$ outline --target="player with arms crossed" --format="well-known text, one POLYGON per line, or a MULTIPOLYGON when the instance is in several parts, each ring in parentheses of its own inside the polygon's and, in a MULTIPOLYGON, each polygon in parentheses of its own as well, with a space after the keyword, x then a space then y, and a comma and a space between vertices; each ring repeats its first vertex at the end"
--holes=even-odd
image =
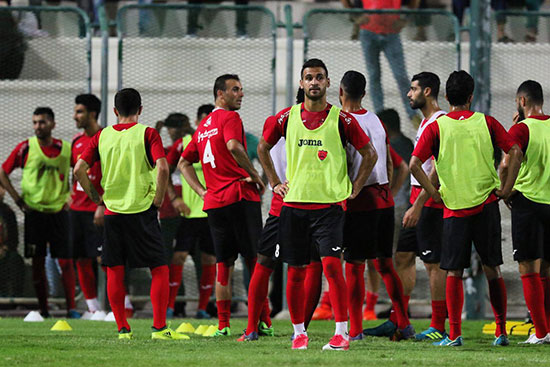
POLYGON ((306 266, 310 261, 312 240, 319 250, 324 272, 329 282, 330 296, 335 312, 336 329, 334 337, 322 348, 326 350, 349 350, 349 339, 347 330, 348 310, 346 288, 340 261, 343 243, 344 207, 346 200, 357 195, 368 177, 377 159, 377 155, 369 139, 352 116, 327 103, 326 90, 330 85, 327 68, 320 59, 310 59, 302 65, 300 85, 305 91, 305 101, 279 112, 271 126, 265 126, 263 136, 258 147, 259 157, 270 184, 276 193, 283 197, 284 202, 279 221, 279 238, 283 260, 289 264, 287 284, 287 299, 294 331, 293 349, 306 349, 309 341, 304 325, 305 315, 305 295, 304 282, 306 266), (287 174, 288 183, 283 182, 277 174, 268 152, 283 136, 286 140, 287 174), (345 146, 348 139, 363 157, 357 178, 352 185, 348 177, 345 146))
POLYGON ((499 122, 490 116, 470 110, 474 89, 474 79, 466 71, 454 71, 446 81, 446 97, 450 105, 450 112, 429 125, 423 133, 415 148, 409 165, 412 175, 436 202, 444 202, 443 238, 440 267, 447 271, 446 288, 446 298, 450 329, 449 335, 433 345, 446 346, 462 346, 461 319, 464 297, 462 276, 464 268, 470 267, 472 241, 481 258, 484 272, 488 280, 491 305, 495 316, 496 325, 494 345, 504 346, 509 344, 506 329, 506 289, 499 267, 502 263, 501 238, 501 221, 497 198, 506 198, 510 195, 519 167, 522 155, 521 151, 499 122), (510 168, 506 180, 500 183, 494 164, 494 152, 498 147, 510 155, 510 168), (422 168, 422 164, 433 156, 440 183, 438 191, 422 168))
POLYGON ((119 339, 133 339, 133 334, 127 321, 124 302, 125 292, 124 276, 127 265, 133 268, 149 267, 152 275, 150 296, 153 308, 153 324, 152 339, 169 340, 190 338, 169 329, 166 325, 166 315, 169 293, 169 270, 158 219, 158 209, 161 205, 165 194, 169 171, 161 139, 157 131, 137 122, 142 111, 141 96, 135 89, 126 88, 116 92, 114 112, 119 122, 102 130, 94 136, 76 164, 74 172, 86 194, 98 205, 104 204, 106 208, 104 221, 105 239, 102 256, 102 264, 107 267, 107 291, 110 304, 115 317, 119 333, 119 339), (103 196, 99 195, 88 176, 87 171, 98 159, 101 165, 103 196), (152 172, 157 167, 156 183, 152 172))
POLYGON ((265 188, 260 176, 251 163, 246 152, 246 144, 243 125, 238 113, 244 94, 238 75, 226 74, 216 78, 213 90, 216 108, 202 121, 181 156, 178 167, 191 187, 204 201, 203 210, 207 213, 216 256, 217 268, 216 296, 219 322, 218 329, 214 336, 230 336, 230 307, 232 294, 231 281, 235 261, 240 253, 247 263, 249 271, 253 274, 256 261, 256 247, 262 228, 260 197, 265 188), (199 180, 192 164, 201 161, 206 187, 199 180))

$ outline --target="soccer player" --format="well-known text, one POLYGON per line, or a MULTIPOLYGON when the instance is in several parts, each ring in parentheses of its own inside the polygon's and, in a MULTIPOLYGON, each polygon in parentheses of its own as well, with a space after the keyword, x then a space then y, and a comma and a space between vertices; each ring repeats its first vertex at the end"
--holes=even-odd
POLYGON ((126 318, 124 301, 125 295, 124 275, 126 265, 132 268, 143 267, 150 267, 152 276, 151 287, 151 300, 153 308, 153 324, 152 339, 168 340, 189 338, 166 327, 166 314, 169 292, 169 270, 157 215, 165 194, 169 171, 161 139, 156 130, 137 123, 142 110, 141 97, 136 89, 126 88, 116 92, 114 112, 119 123, 99 131, 91 140, 87 148, 76 163, 74 173, 87 195, 98 205, 104 204, 106 208, 104 222, 105 241, 102 254, 102 264, 107 267, 107 291, 111 307, 115 317, 119 333, 118 339, 133 339, 133 334, 126 318), (98 193, 88 177, 87 171, 96 161, 100 162, 102 174, 101 186, 104 190, 103 197, 98 193), (157 169, 156 182, 152 172, 155 166, 157 169))
POLYGON ((305 102, 282 110, 271 125, 265 127, 258 149, 260 160, 273 190, 285 199, 279 221, 279 237, 282 259, 289 264, 287 283, 287 300, 294 330, 293 349, 306 349, 309 341, 304 325, 305 314, 304 281, 307 266, 311 257, 311 241, 315 243, 321 257, 323 270, 329 282, 330 296, 335 312, 336 329, 334 337, 322 348, 326 350, 348 350, 349 346, 347 328, 348 312, 346 290, 340 259, 343 243, 344 205, 348 197, 354 198, 363 186, 373 167, 377 157, 370 140, 352 116, 326 102, 326 89, 331 85, 325 63, 318 59, 310 59, 302 66, 300 85, 305 91, 305 102), (276 172, 268 152, 284 136, 286 141, 287 181, 282 181, 276 172), (353 185, 348 178, 345 146, 348 139, 364 158, 357 177, 353 185))
POLYGON ((246 143, 242 121, 236 111, 240 109, 244 94, 238 75, 226 74, 216 78, 213 90, 216 108, 202 121, 181 156, 178 167, 191 187, 204 201, 203 209, 208 215, 208 220, 216 254, 217 268, 216 296, 219 322, 217 331, 214 336, 231 336, 230 328, 231 280, 235 261, 240 253, 244 258, 252 275, 256 261, 256 247, 261 231, 262 224, 260 202, 260 195, 265 190, 265 186, 246 153, 246 143), (201 161, 206 187, 199 181, 193 163, 201 161))
MULTIPOLYGON (((83 292, 90 313, 101 311, 101 307, 97 299, 97 289, 95 272, 93 268, 96 260, 100 255, 98 248, 102 247, 103 237, 99 228, 103 226, 105 207, 96 205, 86 194, 78 181, 74 179, 71 195, 71 203, 69 212, 71 239, 73 250, 73 255, 76 261, 80 286, 83 292)), ((76 97, 73 118, 76 123, 76 128, 85 130, 76 135, 73 139, 71 149, 71 165, 74 166, 88 145, 92 138, 101 128, 97 121, 101 108, 101 102, 94 94, 81 94, 76 97)), ((101 181, 101 165, 97 162, 88 170, 88 175, 97 192, 102 194, 101 181)))
MULTIPOLYGON (((348 303, 350 311, 350 340, 363 340, 362 317, 362 307, 365 296, 364 272, 366 259, 378 259, 374 264, 384 282, 397 318, 397 328, 391 336, 393 340, 409 339, 414 336, 414 329, 409 321, 401 282, 392 261, 393 247, 394 203, 390 188, 393 171, 393 166, 390 154, 389 142, 385 128, 377 116, 362 107, 361 102, 365 94, 366 80, 362 73, 355 71, 347 71, 340 82, 340 99, 342 110, 351 114, 358 122, 362 130, 368 135, 378 154, 378 159, 370 175, 355 198, 348 200, 348 209, 345 216, 344 235, 344 253, 348 303)), ((347 151, 350 162, 349 175, 352 180, 356 180, 363 160, 360 153, 348 142, 347 151)))
MULTIPOLYGON (((523 151, 524 158, 514 186, 514 192, 510 200, 512 213, 512 232, 514 260, 518 261, 525 299, 536 330, 524 343, 529 344, 550 344, 550 326, 548 322, 550 315, 550 254, 548 229, 550 228, 550 170, 550 116, 543 113, 543 89, 537 81, 527 80, 519 86, 516 96, 517 112, 514 117, 514 124, 508 132, 523 151)), ((508 174, 511 155, 505 155, 503 160, 502 179, 508 174)))
MULTIPOLYGON (((180 179, 180 172, 175 170, 182 153, 191 140, 194 132, 188 121, 183 126, 185 133, 184 137, 175 141, 167 155, 167 159, 172 175, 172 182, 177 172, 178 180, 181 184, 179 192, 172 190, 170 183, 168 200, 174 208, 182 217, 176 236, 176 243, 170 266, 170 296, 168 312, 173 312, 176 296, 182 280, 182 272, 185 261, 189 253, 194 251, 197 245, 201 251, 200 260, 201 267, 199 285, 199 298, 196 319, 207 319, 211 317, 206 310, 214 285, 216 271, 215 267, 216 261, 212 239, 206 213, 202 210, 204 202, 182 177, 180 179)), ((200 182, 204 185, 204 176, 200 162, 193 165, 200 182)), ((196 124, 209 114, 213 108, 205 114, 203 105, 198 109, 196 124)))
MULTIPOLYGON (((416 335, 416 340, 437 340, 446 337, 445 329, 446 311, 445 290, 446 272, 440 268, 441 245, 443 226, 443 204, 434 202, 421 187, 415 178, 411 176, 411 191, 410 202, 411 206, 405 213, 395 256, 396 269, 401 278, 407 303, 414 288, 416 280, 416 272, 415 259, 417 255, 423 261, 428 274, 431 293, 432 314, 430 328, 416 335)), ((413 76, 410 89, 407 94, 412 109, 421 110, 424 117, 418 129, 415 139, 415 145, 420 138, 424 130, 439 117, 445 114, 439 106, 437 101, 440 85, 440 79, 436 74, 429 72, 422 72, 413 76)), ((427 175, 436 175, 433 165, 433 159, 427 159, 421 167, 427 175)))
POLYGON ((448 336, 433 344, 441 346, 460 346, 464 343, 461 334, 461 316, 464 300, 462 277, 464 268, 469 267, 472 241, 480 257, 489 285, 490 299, 497 325, 493 345, 509 345, 506 329, 506 289, 499 267, 502 263, 501 240, 501 225, 498 198, 507 198, 512 190, 522 157, 521 151, 499 122, 492 117, 478 112, 470 111, 474 88, 474 79, 464 70, 451 73, 446 83, 446 98, 450 105, 450 112, 428 125, 418 141, 409 165, 412 175, 436 203, 442 200, 445 205, 443 215, 443 237, 440 266, 447 271, 446 288, 446 301, 450 328, 448 336), (510 165, 506 179, 500 182, 494 164, 494 152, 497 147, 510 155, 510 165), (422 168, 422 164, 433 156, 440 184, 438 191, 422 168))
POLYGON ((48 107, 39 107, 34 110, 32 119, 35 136, 18 144, 4 163, 0 171, 0 182, 6 189, 25 216, 24 228, 25 256, 32 258, 32 278, 41 314, 45 317, 49 317, 47 298, 48 294, 45 267, 45 257, 47 253, 47 244, 49 244, 51 256, 58 259, 58 263, 61 269, 62 281, 66 299, 67 317, 79 319, 80 315, 75 309, 75 272, 69 240, 69 224, 68 213, 66 209, 69 196, 69 182, 71 150, 69 142, 53 138, 51 133, 56 124, 53 111, 48 107), (23 169, 20 195, 14 188, 9 177, 15 168, 23 169))

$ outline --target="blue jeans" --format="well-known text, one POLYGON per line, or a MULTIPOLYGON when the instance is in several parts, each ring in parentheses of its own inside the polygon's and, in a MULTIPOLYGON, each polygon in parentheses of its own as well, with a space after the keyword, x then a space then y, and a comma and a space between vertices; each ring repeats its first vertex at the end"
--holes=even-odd
POLYGON ((362 29, 360 32, 360 39, 367 68, 369 83, 369 90, 376 113, 384 109, 384 97, 381 85, 380 53, 383 51, 387 59, 395 79, 397 83, 399 92, 401 96, 405 110, 411 119, 416 113, 411 109, 408 99, 406 95, 410 87, 410 80, 407 74, 405 66, 403 50, 399 34, 378 34, 362 29))

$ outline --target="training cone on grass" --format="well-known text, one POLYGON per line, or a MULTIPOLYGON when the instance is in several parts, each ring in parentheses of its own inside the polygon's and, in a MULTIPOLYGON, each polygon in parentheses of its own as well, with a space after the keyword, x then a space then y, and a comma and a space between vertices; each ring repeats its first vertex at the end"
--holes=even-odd
POLYGON ((67 321, 63 320, 59 320, 54 324, 50 330, 53 331, 70 331, 74 330, 72 328, 67 321))
POLYGON ((81 320, 91 320, 93 315, 95 314, 88 311, 85 311, 82 315, 80 319, 81 320))
POLYGON ((211 325, 203 334, 204 337, 211 337, 215 334, 218 329, 219 328, 215 325, 211 325))
POLYGON ((43 322, 44 320, 44 319, 40 314, 38 311, 30 311, 26 316, 23 321, 28 322, 43 322))
POLYGON ((177 332, 182 333, 193 333, 195 332, 195 328, 189 323, 185 323, 184 321, 176 330, 177 332))
POLYGON ((207 331, 208 327, 208 325, 200 325, 194 332, 194 334, 201 335, 202 335, 207 331))
POLYGON ((103 321, 110 322, 114 322, 116 321, 114 315, 114 313, 113 312, 109 312, 109 314, 108 314, 104 317, 103 321))
POLYGON ((98 311, 94 312, 90 319, 90 320, 97 321, 105 321, 107 314, 103 311, 98 311))

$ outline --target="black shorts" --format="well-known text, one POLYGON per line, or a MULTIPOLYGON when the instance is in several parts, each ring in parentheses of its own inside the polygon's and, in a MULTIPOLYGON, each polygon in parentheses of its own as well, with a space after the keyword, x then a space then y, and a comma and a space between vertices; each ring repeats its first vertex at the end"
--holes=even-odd
POLYGON ((443 240, 440 267, 445 270, 458 270, 470 267, 471 249, 473 243, 477 252, 481 259, 483 265, 492 266, 497 266, 503 264, 501 246, 501 220, 498 202, 495 201, 486 205, 481 212, 475 215, 467 217, 452 217, 443 219, 443 240))
POLYGON ((348 261, 381 258, 391 258, 393 253, 394 220, 394 207, 379 209, 361 212, 347 212, 345 216, 344 235, 344 259, 348 261))
POLYGON ((202 252, 212 255, 215 254, 210 228, 208 222, 208 218, 182 218, 178 230, 176 237, 176 244, 174 250, 176 252, 187 252, 191 254, 195 254, 195 248, 198 248, 202 252))
POLYGON ((513 253, 514 260, 519 261, 523 261, 541 259, 550 260, 550 205, 533 202, 525 197, 522 193, 519 192, 511 198, 513 253))
POLYGON ((259 202, 247 201, 243 200, 224 207, 207 210, 209 224, 215 251, 217 262, 223 262, 233 260, 240 254, 247 259, 251 259, 256 257, 256 247, 261 233, 262 227, 261 208, 259 202))
POLYGON ((70 236, 74 258, 95 258, 100 256, 103 243, 103 235, 102 230, 93 224, 94 212, 70 210, 69 212, 70 228, 70 236))
POLYGON ((258 243, 258 253, 262 255, 270 258, 274 260, 278 259, 280 256, 280 248, 278 235, 279 229, 279 217, 269 214, 261 233, 260 239, 258 243))
POLYGON ((417 226, 413 228, 401 228, 397 245, 397 252, 415 252, 424 263, 439 263, 441 255, 441 247, 443 235, 443 209, 427 207, 423 207, 417 226))
POLYGON ((69 239, 69 220, 68 211, 62 210, 56 213, 43 213, 35 210, 31 210, 25 213, 24 228, 25 257, 44 257, 47 253, 47 244, 50 244, 50 253, 53 258, 57 258, 68 259, 73 257, 72 250, 69 239))
POLYGON ((105 215, 105 224, 104 228, 105 238, 102 255, 102 264, 109 267, 123 265, 127 265, 132 268, 148 267, 153 268, 159 266, 168 264, 165 247, 162 242, 162 238, 158 216, 158 211, 156 207, 152 206, 148 210, 134 214, 127 214, 105 215))
POLYGON ((283 260, 292 266, 299 266, 309 264, 311 259, 315 259, 318 255, 312 252, 312 243, 317 248, 319 258, 329 256, 340 258, 342 252, 343 244, 344 212, 341 206, 333 204, 330 208, 314 210, 300 209, 283 206, 279 221, 279 242, 281 246, 283 260))

